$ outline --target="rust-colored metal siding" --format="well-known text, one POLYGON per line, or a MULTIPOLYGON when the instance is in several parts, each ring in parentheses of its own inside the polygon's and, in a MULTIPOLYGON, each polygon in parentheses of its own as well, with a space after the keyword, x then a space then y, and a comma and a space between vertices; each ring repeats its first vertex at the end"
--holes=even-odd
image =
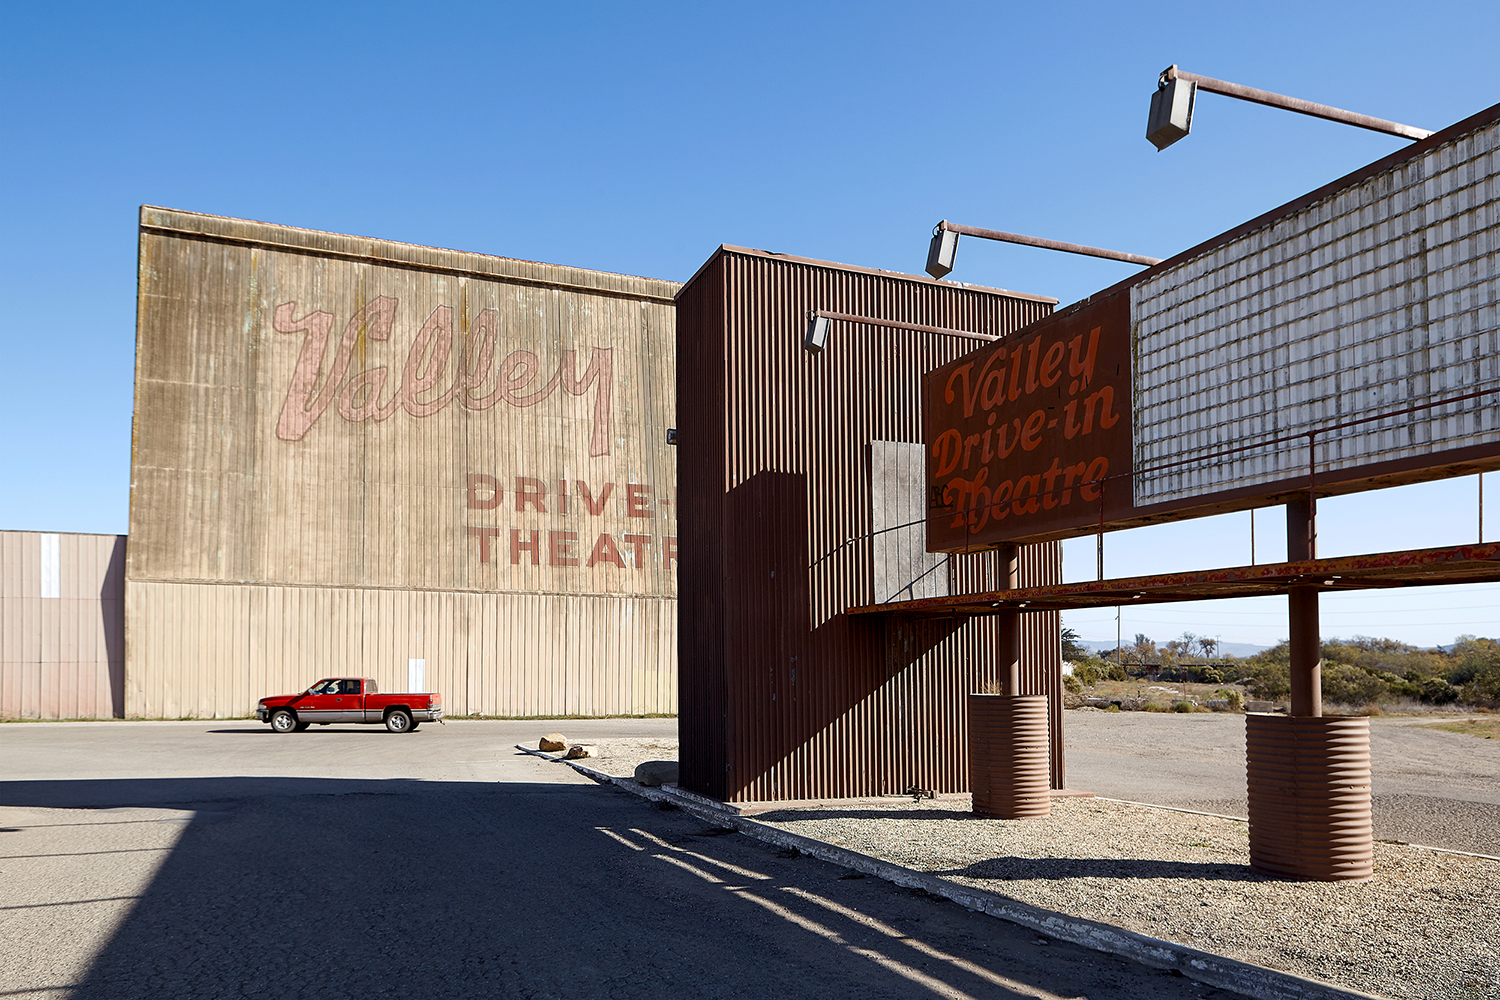
MULTIPOLYGON (((679 614, 681 776, 685 787, 731 801, 860 796, 918 788, 951 791, 967 788, 965 695, 996 684, 994 624, 985 621, 848 616, 843 610, 872 602, 875 583, 870 449, 877 442, 921 443, 921 376, 972 348, 971 341, 896 330, 837 324, 828 348, 816 357, 801 349, 806 314, 812 308, 970 331, 1006 334, 1050 313, 1054 300, 725 246, 716 253, 678 295, 679 524, 685 556, 679 614)), ((1062 787, 1059 621, 1055 612, 1023 616, 1023 693, 1048 694, 1051 704, 1052 782, 1062 787)), ((948 593, 994 589, 999 567, 991 554, 953 556, 948 563, 948 593)), ((1053 543, 1022 549, 1022 585, 1060 580, 1060 548, 1053 543)))
POLYGON ((123 615, 126 536, 0 531, 0 718, 45 719, 107 718, 123 716, 124 625, 123 615))
POLYGON ((1246 716, 1249 845, 1252 868, 1274 875, 1326 881, 1363 880, 1373 876, 1373 849, 1369 723, 1366 717, 1317 716, 1287 717, 1250 714, 1246 716))
POLYGON ((642 714, 675 712, 675 466, 665 435, 673 420, 674 283, 145 207, 141 222, 137 370, 127 597, 127 714, 155 717, 243 715, 262 695, 291 691, 329 673, 361 673, 388 690, 406 689, 410 660, 424 661, 426 687, 443 692, 450 715, 642 714))

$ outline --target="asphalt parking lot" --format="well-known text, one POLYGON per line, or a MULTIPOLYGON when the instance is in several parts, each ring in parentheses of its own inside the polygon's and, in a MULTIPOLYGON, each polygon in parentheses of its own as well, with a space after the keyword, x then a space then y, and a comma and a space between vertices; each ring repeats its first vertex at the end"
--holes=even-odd
MULTIPOLYGON (((329 728, 280 737, 254 722, 24 724, 0 728, 0 954, 5 996, 103 998, 181 996, 345 997, 419 990, 447 997, 1091 997, 1227 997, 1189 980, 1048 939, 957 906, 720 830, 512 749, 552 727, 544 723, 455 722, 396 737, 371 727, 329 728)), ((565 723, 570 739, 675 736, 675 719, 565 723)))

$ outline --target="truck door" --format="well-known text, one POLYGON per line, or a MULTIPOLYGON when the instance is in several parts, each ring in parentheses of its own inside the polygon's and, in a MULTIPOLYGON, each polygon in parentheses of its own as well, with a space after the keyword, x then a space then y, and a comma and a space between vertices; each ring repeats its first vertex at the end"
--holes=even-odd
POLYGON ((337 679, 325 679, 312 686, 294 705, 300 720, 309 723, 327 723, 341 721, 341 704, 337 701, 341 687, 341 681, 337 679))
POLYGON ((364 699, 361 689, 361 680, 346 678, 336 681, 337 691, 332 697, 333 710, 339 722, 364 722, 364 699))

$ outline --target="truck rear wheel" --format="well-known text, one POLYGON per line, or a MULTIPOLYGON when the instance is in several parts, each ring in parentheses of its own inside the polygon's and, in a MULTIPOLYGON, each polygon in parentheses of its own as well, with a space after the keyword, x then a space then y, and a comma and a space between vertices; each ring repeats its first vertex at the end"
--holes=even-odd
POLYGON ((387 714, 385 721, 385 726, 390 733, 402 733, 409 732, 412 727, 412 718, 408 712, 403 709, 396 709, 387 714))
POLYGON ((286 734, 299 730, 299 724, 297 718, 291 711, 284 709, 278 709, 271 714, 269 721, 271 727, 274 732, 286 734))

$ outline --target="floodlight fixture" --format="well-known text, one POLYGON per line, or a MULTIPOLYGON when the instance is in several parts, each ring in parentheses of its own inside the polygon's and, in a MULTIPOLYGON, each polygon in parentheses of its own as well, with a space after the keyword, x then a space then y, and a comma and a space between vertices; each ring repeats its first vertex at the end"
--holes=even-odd
POLYGON ((943 220, 934 229, 925 270, 933 277, 941 279, 953 270, 956 256, 956 250, 960 233, 947 228, 947 220, 943 220))
POLYGON ((1157 91, 1152 96, 1146 136, 1159 152, 1188 135, 1191 129, 1197 91, 1204 91, 1414 140, 1424 139, 1434 133, 1423 129, 1183 71, 1174 64, 1159 74, 1157 91))
POLYGON ((1190 133, 1197 88, 1195 81, 1174 78, 1164 84, 1152 95, 1147 132, 1147 139, 1161 151, 1190 133))
POLYGON ((815 311, 809 313, 806 334, 804 341, 804 348, 807 352, 815 354, 821 353, 827 343, 831 329, 832 319, 815 311))

